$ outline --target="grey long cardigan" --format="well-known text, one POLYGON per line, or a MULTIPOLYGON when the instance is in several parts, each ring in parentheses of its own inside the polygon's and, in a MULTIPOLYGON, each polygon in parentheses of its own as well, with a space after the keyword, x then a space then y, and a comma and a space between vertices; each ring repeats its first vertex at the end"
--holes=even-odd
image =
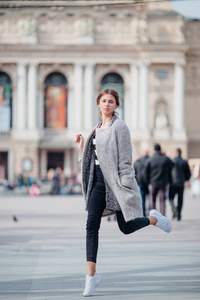
POLYGON ((98 128, 99 124, 92 131, 87 140, 83 152, 82 159, 82 188, 86 203, 86 210, 88 210, 88 203, 93 184, 94 168, 94 149, 92 144, 92 140, 96 129, 96 145, 97 155, 104 178, 106 187, 106 208, 103 214, 103 216, 107 215, 116 211, 121 210, 126 222, 142 216, 142 203, 138 185, 135 178, 135 172, 132 166, 132 149, 129 129, 126 124, 115 115, 114 115, 111 120, 108 128, 98 128))

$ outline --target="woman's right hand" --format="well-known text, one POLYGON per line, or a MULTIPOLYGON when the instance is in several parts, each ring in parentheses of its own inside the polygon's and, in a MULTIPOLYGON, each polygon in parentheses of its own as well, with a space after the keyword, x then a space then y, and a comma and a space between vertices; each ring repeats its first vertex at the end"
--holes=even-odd
POLYGON ((83 151, 84 143, 84 139, 82 135, 81 134, 77 134, 79 135, 76 135, 76 140, 75 141, 77 144, 81 152, 83 151))

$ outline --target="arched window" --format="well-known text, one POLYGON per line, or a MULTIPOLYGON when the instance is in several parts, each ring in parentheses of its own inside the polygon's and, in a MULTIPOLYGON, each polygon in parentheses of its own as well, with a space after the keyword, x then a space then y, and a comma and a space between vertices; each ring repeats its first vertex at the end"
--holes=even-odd
POLYGON ((124 83, 123 79, 119 74, 115 73, 108 73, 102 78, 101 83, 101 89, 113 88, 117 90, 119 94, 120 98, 120 106, 117 110, 117 111, 119 114, 120 118, 124 119, 124 83))
POLYGON ((12 126, 12 82, 10 76, 3 72, 0 72, 0 131, 9 131, 9 130, 12 126))
POLYGON ((48 128, 66 128, 67 126, 67 80, 65 76, 63 74, 59 73, 50 73, 45 80, 45 96, 44 103, 45 107, 44 111, 45 113, 44 122, 44 126, 48 128))

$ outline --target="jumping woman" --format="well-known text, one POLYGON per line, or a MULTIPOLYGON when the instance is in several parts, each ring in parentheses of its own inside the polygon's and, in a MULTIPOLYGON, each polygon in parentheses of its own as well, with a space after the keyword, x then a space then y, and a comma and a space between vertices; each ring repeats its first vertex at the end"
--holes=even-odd
POLYGON ((97 96, 97 104, 100 110, 101 120, 92 131, 84 146, 84 138, 80 133, 76 137, 76 142, 80 150, 79 159, 82 163, 82 186, 86 204, 86 209, 88 212, 86 228, 86 244, 87 266, 87 272, 84 292, 83 297, 91 296, 102 280, 102 276, 96 273, 96 263, 98 247, 98 236, 102 216, 107 216, 111 214, 116 214, 117 222, 120 230, 125 234, 130 234, 149 225, 153 225, 169 233, 172 228, 168 219, 155 209, 150 211, 149 217, 143 217, 142 208, 142 203, 138 185, 135 178, 135 173, 132 164, 132 148, 130 134, 129 130, 125 122, 119 119, 115 111, 120 105, 118 92, 113 89, 105 89, 97 96))

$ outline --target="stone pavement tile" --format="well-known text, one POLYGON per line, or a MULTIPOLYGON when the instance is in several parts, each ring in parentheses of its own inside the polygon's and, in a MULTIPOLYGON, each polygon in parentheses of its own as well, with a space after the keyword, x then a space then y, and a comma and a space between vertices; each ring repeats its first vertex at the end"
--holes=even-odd
MULTIPOLYGON (((62 299, 63 300, 67 299, 76 300, 73 295, 74 294, 69 291, 68 294, 69 298, 67 298, 65 292, 61 291, 54 291, 56 292, 50 291, 52 292, 44 291, 33 291, 35 292, 30 292, 28 296, 27 295, 27 300, 58 300, 62 299)), ((82 297, 80 298, 80 297, 76 299, 82 299, 84 298, 82 297)))
POLYGON ((7 250, 8 249, 3 249, 3 250, 2 252, 2 248, 0 248, 0 261, 2 264, 7 263, 11 263, 13 261, 14 257, 13 258, 13 253, 11 253, 10 252, 9 257, 6 252, 7 250))
POLYGON ((33 274, 32 281, 33 282, 42 281, 44 283, 48 283, 51 278, 52 278, 53 274, 46 274, 48 275, 44 274, 33 274))
POLYGON ((7 270, 8 272, 17 273, 21 273, 25 274, 30 272, 29 271, 32 273, 34 271, 35 267, 34 263, 32 266, 32 264, 24 266, 25 265, 14 265, 12 264, 8 266, 7 270))
POLYGON ((0 264, 1 268, 0 269, 0 276, 2 277, 6 272, 8 268, 7 264, 6 266, 5 264, 4 266, 0 264))
POLYGON ((0 294, 0 300, 26 300, 28 295, 28 293, 23 293, 19 292, 19 293, 14 292, 16 293, 9 292, 11 293, 4 294, 0 294))
MULTIPOLYGON (((189 300, 195 298, 199 290, 193 284, 187 283, 185 288, 185 280, 184 285, 180 282, 175 281, 173 277, 167 279, 163 278, 163 281, 157 281, 157 278, 155 278, 155 281, 143 278, 141 278, 141 281, 135 280, 137 277, 133 278, 133 282, 127 282, 127 277, 124 275, 121 281, 116 281, 115 284, 111 284, 109 281, 105 282, 105 279, 99 288, 100 295, 107 299, 115 299, 116 295, 120 299, 124 298, 129 299, 163 299, 163 297, 170 299, 176 300, 178 295, 184 294, 186 292, 187 295, 190 295, 189 300), (195 288, 197 289, 195 293, 195 288)), ((181 297, 178 298, 181 299, 181 297)))
POLYGON ((46 283, 47 284, 43 283, 37 283, 39 282, 31 284, 31 289, 29 290, 33 291, 36 290, 41 291, 39 290, 46 291, 44 290, 48 291, 50 289, 48 287, 50 286, 46 283))
MULTIPOLYGON (((187 299, 192 300, 200 299, 200 261, 199 257, 200 249, 200 220, 184 219, 180 222, 173 221, 173 231, 168 235, 153 227, 149 227, 130 236, 125 236, 119 232, 116 222, 108 222, 104 219, 101 229, 97 271, 103 275, 103 282, 96 290, 93 297, 100 300, 116 300, 120 299, 127 300, 183 300, 187 299)), ((77 204, 74 200, 69 203, 74 211, 69 219, 69 225, 63 217, 58 226, 59 213, 56 200, 51 202, 51 206, 46 207, 41 199, 38 203, 38 209, 52 210, 56 207, 57 212, 56 221, 56 231, 52 226, 52 215, 45 217, 45 230, 42 222, 39 226, 40 218, 37 220, 37 215, 27 220, 26 226, 14 229, 13 224, 8 228, 3 229, 3 235, 7 234, 9 245, 0 246, 0 263, 2 262, 3 271, 0 276, 1 284, 9 284, 0 295, 0 300, 25 300, 37 300, 41 299, 54 300, 78 300, 83 299, 82 294, 84 288, 86 268, 85 257, 85 232, 80 231, 85 228, 85 220, 76 223, 80 216, 77 212, 77 204), (26 242, 23 242, 22 234, 26 234, 26 242), (17 290, 16 285, 20 286, 23 290, 17 290), (13 241, 13 236, 19 234, 19 239, 15 236, 13 241), (34 226, 38 226, 37 231, 34 226)), ((24 201, 21 207, 25 209, 26 202, 24 201)), ((12 205, 20 206, 13 201, 12 205)))
POLYGON ((15 266, 21 265, 22 266, 26 266, 26 267, 30 265, 36 264, 38 261, 38 257, 33 258, 33 256, 32 258, 30 254, 29 257, 24 257, 19 255, 19 254, 17 255, 16 255, 12 261, 12 265, 15 266))
POLYGON ((10 281, 12 282, 0 282, 0 291, 2 292, 9 291, 7 292, 12 291, 23 291, 30 290, 31 284, 29 283, 20 283, 16 281, 14 282, 10 281))
POLYGON ((16 281, 22 283, 31 284, 32 282, 32 278, 33 274, 22 274, 18 275, 6 275, 2 276, 2 277, 1 281, 6 282, 11 282, 15 283, 16 281))

